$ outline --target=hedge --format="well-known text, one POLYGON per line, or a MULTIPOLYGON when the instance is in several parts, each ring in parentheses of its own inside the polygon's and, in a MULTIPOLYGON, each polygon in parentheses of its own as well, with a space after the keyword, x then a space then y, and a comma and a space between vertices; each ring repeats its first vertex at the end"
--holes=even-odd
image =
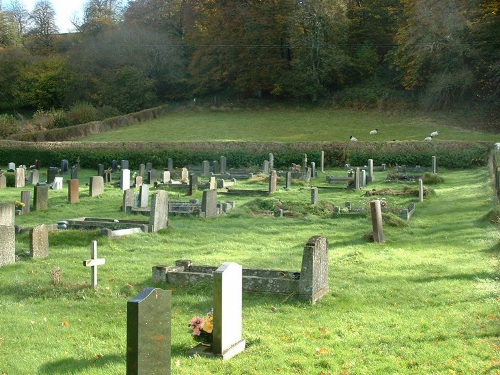
POLYGON ((141 163, 151 162, 155 168, 167 167, 169 158, 173 158, 174 168, 200 164, 205 160, 212 161, 219 160, 221 156, 226 156, 228 168, 260 166, 273 152, 275 168, 288 168, 293 163, 301 164, 305 153, 308 157, 308 161, 320 166, 321 150, 325 153, 325 167, 339 167, 348 163, 354 166, 366 165, 368 159, 373 159, 375 165, 401 165, 431 167, 432 156, 436 156, 440 167, 455 169, 487 165, 489 153, 494 145, 484 142, 446 141, 376 142, 299 142, 291 144, 274 142, 192 142, 173 143, 95 142, 36 142, 0 141, 0 166, 12 161, 18 164, 32 165, 38 159, 43 167, 59 166, 62 159, 67 159, 72 166, 79 160, 81 168, 97 168, 98 163, 109 167, 112 160, 129 160, 130 168, 137 169, 141 163))

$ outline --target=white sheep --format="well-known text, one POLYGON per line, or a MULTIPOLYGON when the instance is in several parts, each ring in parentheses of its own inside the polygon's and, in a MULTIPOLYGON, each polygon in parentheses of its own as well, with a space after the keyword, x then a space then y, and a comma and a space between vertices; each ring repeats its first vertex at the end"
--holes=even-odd
POLYGON ((432 141, 433 137, 431 136, 426 137, 424 140, 427 141, 432 141))
POLYGON ((438 131, 435 131, 431 133, 431 137, 435 137, 439 135, 438 131))
POLYGON ((351 135, 350 137, 350 141, 354 142, 357 141, 358 141, 358 139, 351 135))
POLYGON ((370 131, 370 135, 374 135, 378 134, 378 129, 375 129, 370 131))

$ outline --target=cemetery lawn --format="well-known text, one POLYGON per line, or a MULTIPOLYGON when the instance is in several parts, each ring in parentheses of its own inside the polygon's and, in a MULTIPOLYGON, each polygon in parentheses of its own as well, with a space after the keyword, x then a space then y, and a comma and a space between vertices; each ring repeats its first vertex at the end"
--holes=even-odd
POLYGON ((464 117, 426 113, 407 112, 391 113, 383 111, 365 111, 321 109, 271 109, 256 111, 242 110, 228 111, 211 111, 202 107, 194 109, 173 110, 161 118, 151 120, 95 135, 78 139, 81 141, 110 142, 122 141, 145 142, 204 142, 208 140, 212 142, 223 141, 295 142, 300 141, 348 141, 351 134, 361 141, 374 141, 411 140, 422 141, 434 131, 440 131, 437 140, 491 141, 491 134, 482 132, 474 127, 474 122, 464 117), (370 136, 369 132, 374 129, 379 129, 377 136, 370 136))
MULTIPOLYGON (((21 256, 28 248, 28 235, 16 235, 16 249, 22 259, 0 269, 0 375, 64 374, 124 375, 126 365, 126 303, 144 288, 154 286, 172 290, 172 374, 500 374, 500 227, 498 203, 494 195, 489 171, 487 167, 468 170, 440 170, 445 183, 425 186, 434 191, 421 203, 416 203, 416 211, 407 223, 393 218, 384 224, 385 244, 368 241, 364 234, 371 232, 371 218, 363 214, 331 215, 331 204, 342 206, 348 200, 357 208, 366 207, 372 198, 384 198, 391 207, 404 207, 416 197, 407 195, 364 196, 367 190, 415 188, 419 184, 384 181, 388 172, 375 172, 376 181, 361 191, 350 191, 340 188, 319 188, 319 205, 310 206, 310 186, 326 186, 324 173, 309 184, 294 182, 288 191, 279 180, 278 192, 269 197, 217 195, 220 202, 235 200, 237 208, 223 216, 209 219, 169 216, 170 227, 155 234, 137 234, 111 240, 95 231, 58 230, 50 232, 50 256, 44 259, 32 259, 21 256), (230 260, 246 267, 300 270, 303 248, 309 238, 316 235, 326 236, 329 242, 329 293, 314 306, 290 296, 271 296, 243 293, 243 337, 247 343, 247 350, 228 361, 186 356, 186 351, 196 344, 189 334, 188 323, 193 316, 202 316, 212 308, 211 285, 183 286, 152 285, 151 268, 155 265, 173 265, 176 259, 191 259, 196 264, 219 265, 230 260), (89 258, 91 240, 98 240, 98 255, 107 260, 99 269, 97 290, 90 288, 90 272, 81 262, 89 258), (276 218, 271 213, 278 204, 290 210, 290 216, 276 218)), ((80 176, 80 203, 68 204, 66 182, 63 191, 49 191, 49 209, 15 217, 17 225, 28 226, 84 216, 119 219, 136 217, 121 213, 122 191, 107 184, 103 196, 90 198, 85 183, 95 171, 81 171, 80 176)), ((19 199, 21 192, 32 187, 0 189, 0 202, 6 203, 19 199)), ((238 182, 238 188, 267 189, 267 181, 238 182)), ((170 200, 188 200, 192 198, 178 192, 169 192, 170 200)), ((325 173, 343 176, 345 169, 325 173)))

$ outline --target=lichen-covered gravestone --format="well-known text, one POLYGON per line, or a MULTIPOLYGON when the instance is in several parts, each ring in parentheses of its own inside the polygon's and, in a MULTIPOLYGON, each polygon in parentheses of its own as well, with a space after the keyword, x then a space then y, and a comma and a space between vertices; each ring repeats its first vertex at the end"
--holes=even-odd
POLYGON ((127 303, 127 375, 167 375, 171 374, 171 306, 172 296, 170 290, 164 290, 156 288, 144 288, 139 294, 127 303))

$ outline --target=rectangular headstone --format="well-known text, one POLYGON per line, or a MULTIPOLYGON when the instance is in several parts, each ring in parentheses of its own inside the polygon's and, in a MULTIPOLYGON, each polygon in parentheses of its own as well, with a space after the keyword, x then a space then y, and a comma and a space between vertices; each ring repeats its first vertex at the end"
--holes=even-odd
POLYGON ((21 194, 21 202, 25 204, 24 205, 21 210, 22 212, 22 214, 27 214, 30 212, 31 198, 31 192, 29 191, 22 191, 21 194))
POLYGON ((308 241, 304 248, 299 284, 299 297, 310 300, 309 301, 314 303, 328 293, 329 289, 328 278, 328 242, 325 237, 317 236, 313 236, 308 241))
POLYGON ((197 191, 198 185, 198 177, 194 174, 193 173, 189 175, 189 182, 188 195, 192 195, 197 191))
POLYGON ((124 169, 129 169, 129 161, 127 160, 121 160, 121 167, 122 171, 124 169))
POLYGON ((48 257, 49 253, 49 244, 48 227, 45 224, 34 226, 30 233, 30 253, 33 258, 44 258, 48 257))
POLYGON ((220 172, 221 174, 225 174, 226 172, 226 165, 227 161, 225 156, 221 156, 220 159, 220 172))
POLYGON ((152 169, 147 172, 147 177, 148 184, 153 185, 157 182, 158 178, 158 172, 156 169, 152 169))
POLYGON ((21 167, 22 168, 16 168, 15 171, 15 187, 17 188, 21 188, 25 186, 26 179, 25 176, 25 169, 21 167))
POLYGON ((286 188, 289 189, 291 188, 291 173, 289 170, 286 174, 286 188))
POLYGON ((268 160, 264 160, 262 167, 262 173, 265 174, 269 174, 270 170, 270 164, 268 160))
POLYGON ((126 375, 151 375, 162 374, 167 375, 171 374, 171 322, 172 292, 169 290, 164 290, 156 288, 144 288, 137 296, 127 302, 127 362, 126 375))
POLYGON ((318 187, 311 187, 311 204, 316 205, 318 202, 318 187))
POLYGON ((225 262, 213 273, 213 353, 223 357, 223 359, 229 359, 245 350, 245 340, 242 339, 242 266, 236 263, 230 262, 225 262))
POLYGON ((34 169, 32 170, 31 170, 29 175, 28 178, 28 182, 33 185, 34 185, 38 184, 39 180, 39 170, 35 169, 34 169))
POLYGON ((120 189, 123 191, 128 190, 130 187, 130 170, 128 169, 122 169, 120 172, 120 189))
POLYGON ((78 165, 73 165, 71 169, 71 179, 78 179, 78 174, 79 170, 78 165))
POLYGON ((141 163, 139 167, 139 170, 138 175, 142 177, 145 177, 146 169, 146 167, 144 163, 141 163))
POLYGON ((145 166, 145 172, 148 172, 153 169, 153 166, 151 162, 147 162, 145 166))
POLYGON ((54 190, 62 190, 63 186, 63 177, 57 177, 59 176, 55 177, 53 183, 51 184, 51 188, 54 190))
POLYGON ((217 188, 217 183, 216 178, 215 176, 211 176, 209 180, 209 189, 212 190, 216 190, 217 188))
POLYGON ((33 206, 34 210, 43 210, 48 209, 48 197, 49 185, 44 184, 42 185, 39 184, 34 187, 34 204, 33 206))
POLYGON ((151 209, 150 214, 150 219, 149 223, 151 232, 155 232, 168 226, 168 193, 163 190, 158 190, 152 197, 151 209))
POLYGON ((3 203, 1 204, 0 205, 0 225, 5 226, 14 226, 15 224, 15 208, 14 204, 8 203, 3 203))
POLYGON ((320 159, 321 157, 320 164, 320 170, 323 174, 324 170, 325 158, 325 152, 323 151, 321 151, 321 154, 320 159))
POLYGON ((209 176, 210 174, 210 162, 208 160, 204 160, 202 163, 202 176, 209 176))
POLYGON ((129 189, 123 192, 123 199, 122 210, 123 212, 127 212, 131 210, 134 206, 135 197, 134 190, 135 189, 129 189))
POLYGON ((143 177, 141 175, 137 175, 135 178, 135 187, 141 187, 143 184, 143 177))
POLYGON ((172 173, 174 169, 173 159, 172 158, 168 158, 168 170, 172 173))
POLYGON ((3 174, 1 174, 0 177, 0 189, 6 188, 7 187, 6 176, 3 174))
POLYGON ((204 190, 203 193, 201 206, 201 210, 204 214, 205 217, 212 217, 217 215, 218 214, 217 203, 217 190, 204 190))
POLYGON ((181 182, 184 183, 188 183, 189 181, 189 173, 188 169, 184 167, 181 171, 181 182))
POLYGON ((6 226, 0 224, 0 267, 6 265, 15 263, 15 226, 6 226))
POLYGON ((92 176, 91 178, 90 176, 89 191, 89 195, 90 197, 94 197, 102 195, 104 192, 104 181, 103 177, 99 176, 92 176))
POLYGON ((71 203, 75 203, 79 202, 79 180, 77 179, 70 179, 72 180, 68 180, 68 202, 71 203))
POLYGON ((269 193, 271 194, 276 192, 277 186, 277 174, 276 170, 272 170, 270 177, 269 184, 269 193))
POLYGON ((144 184, 140 187, 139 200, 139 207, 143 208, 149 206, 149 186, 148 184, 144 184))
POLYGON ((7 167, 7 171, 15 171, 16 167, 15 163, 11 162, 9 162, 7 167))
POLYGON ((368 159, 368 174, 366 182, 369 183, 375 181, 374 170, 374 166, 373 159, 368 159))
POLYGON ((69 164, 68 160, 64 159, 61 162, 61 173, 64 174, 68 174, 69 170, 69 164))
POLYGON ((164 170, 163 173, 162 179, 163 183, 169 183, 171 179, 171 175, 169 171, 168 170, 164 170))
POLYGON ((118 161, 116 160, 112 160, 111 165, 111 172, 113 173, 117 172, 118 168, 118 161))
POLYGON ((53 183, 55 178, 58 173, 58 168, 56 167, 49 167, 47 173, 47 184, 49 184, 49 185, 53 183))
POLYGON ((98 170, 97 175, 100 176, 104 176, 104 164, 98 164, 98 170))

